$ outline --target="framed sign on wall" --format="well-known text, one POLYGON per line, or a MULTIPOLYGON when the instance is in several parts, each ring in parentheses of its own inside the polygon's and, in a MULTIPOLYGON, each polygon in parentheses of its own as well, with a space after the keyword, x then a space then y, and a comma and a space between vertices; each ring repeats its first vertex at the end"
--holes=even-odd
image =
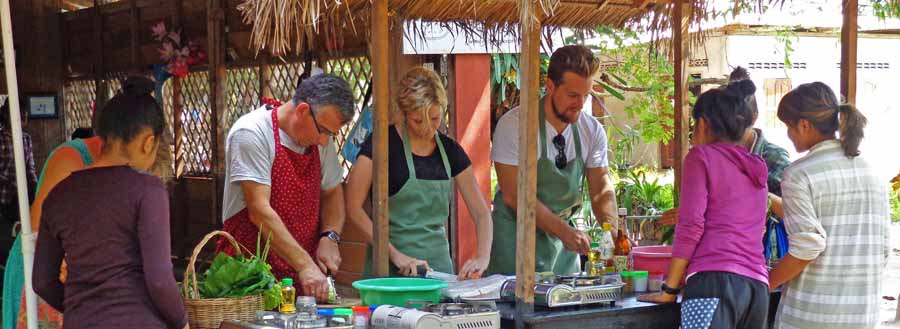
POLYGON ((27 112, 30 119, 35 119, 58 118, 58 95, 54 93, 30 93, 25 95, 27 112))

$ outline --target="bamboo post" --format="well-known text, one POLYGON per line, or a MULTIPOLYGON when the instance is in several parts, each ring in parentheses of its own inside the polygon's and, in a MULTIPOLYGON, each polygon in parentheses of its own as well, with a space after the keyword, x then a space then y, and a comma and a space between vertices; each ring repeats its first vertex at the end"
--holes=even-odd
POLYGON ((16 183, 19 212, 21 223, 21 250, 23 257, 25 292, 25 299, 27 322, 27 329, 38 329, 37 312, 37 297, 32 287, 32 272, 34 260, 34 250, 36 236, 32 233, 28 199, 21 120, 19 104, 19 96, 17 74, 14 51, 10 4, 10 0, 0 0, 0 23, 2 34, 3 64, 5 68, 5 74, 9 106, 10 128, 12 135, 16 183))
POLYGON ((845 102, 851 104, 855 104, 857 84, 857 60, 858 0, 843 0, 843 21, 841 33, 841 71, 840 76, 841 80, 840 87, 845 102))
POLYGON ((520 0, 520 19, 522 40, 521 49, 521 75, 522 91, 520 95, 518 179, 517 210, 516 309, 516 329, 524 329, 523 315, 531 313, 534 307, 534 286, 536 223, 535 222, 537 166, 537 138, 539 131, 539 104, 539 75, 541 28, 540 14, 534 0, 520 0))
MULTIPOLYGON (((674 119, 675 133, 674 137, 676 158, 674 160, 676 194, 680 191, 683 168, 683 162, 689 147, 689 141, 688 137, 690 128, 688 109, 686 105, 687 95, 685 65, 686 52, 684 45, 684 39, 688 32, 688 16, 684 16, 684 0, 674 0, 673 5, 672 18, 673 26, 672 30, 673 34, 674 68, 675 93, 674 98, 674 119)), ((676 197, 676 205, 678 201, 676 197)))
POLYGON ((104 27, 101 6, 98 0, 94 0, 92 9, 94 28, 94 38, 95 48, 97 52, 96 60, 94 69, 95 89, 95 111, 100 110, 105 104, 109 97, 105 79, 105 63, 103 41, 103 33, 104 27))
POLYGON ((271 68, 269 64, 269 56, 266 54, 261 54, 259 61, 259 68, 260 98, 273 98, 273 94, 270 86, 270 82, 272 74, 271 68))
POLYGON ((219 118, 224 117, 227 105, 226 99, 227 73, 225 62, 225 37, 224 20, 225 14, 221 0, 207 0, 207 29, 209 68, 211 118, 210 122, 213 126, 210 132, 210 155, 212 178, 211 203, 210 201, 211 212, 213 216, 212 223, 219 224, 218 184, 220 175, 225 172, 219 157, 225 157, 219 152, 225 148, 219 144, 223 139, 218 136, 223 136, 225 127, 219 118))
POLYGON ((388 143, 389 96, 389 70, 388 65, 389 55, 389 29, 388 4, 387 0, 374 0, 372 15, 372 30, 371 34, 374 108, 374 147, 373 151, 374 165, 374 182, 372 191, 374 227, 373 238, 373 274, 377 277, 384 277, 388 275, 388 243, 389 239, 388 196, 388 143))
MULTIPOLYGON (((183 161, 182 148, 183 126, 181 118, 182 114, 181 79, 174 75, 172 78, 173 125, 174 139, 174 145, 175 179, 181 178, 183 171, 183 161)), ((173 20, 173 27, 179 27, 181 23, 182 7, 182 0, 173 0, 171 3, 173 7, 172 12, 174 13, 173 20)), ((185 230, 188 228, 185 220, 185 230)))

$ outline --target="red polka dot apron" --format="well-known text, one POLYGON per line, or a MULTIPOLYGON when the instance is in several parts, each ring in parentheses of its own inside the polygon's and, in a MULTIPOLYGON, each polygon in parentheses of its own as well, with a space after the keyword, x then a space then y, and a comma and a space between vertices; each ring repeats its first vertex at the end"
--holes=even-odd
MULTIPOLYGON (((293 237, 311 256, 315 257, 316 249, 318 245, 321 183, 321 167, 318 146, 310 146, 305 154, 294 152, 281 144, 277 114, 277 108, 271 112, 274 132, 275 158, 272 167, 270 205, 279 216, 293 237)), ((259 230, 257 226, 250 221, 249 211, 245 208, 224 222, 224 230, 233 235, 239 244, 248 248, 255 248, 259 230)), ((296 270, 275 253, 269 253, 267 261, 272 267, 273 274, 279 279, 289 277, 299 281, 296 270)), ((217 251, 222 251, 234 256, 235 251, 231 245, 222 239, 217 242, 217 251)), ((266 237, 262 236, 263 243, 266 237)))

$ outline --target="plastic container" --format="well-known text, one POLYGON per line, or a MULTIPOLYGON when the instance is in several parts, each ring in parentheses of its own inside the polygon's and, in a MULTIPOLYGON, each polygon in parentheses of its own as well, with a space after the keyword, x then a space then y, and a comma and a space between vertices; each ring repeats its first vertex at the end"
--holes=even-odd
POLYGON ((405 307, 407 300, 425 300, 435 303, 439 302, 442 296, 441 290, 448 287, 447 283, 440 280, 421 278, 378 278, 356 281, 351 285, 359 291, 362 302, 367 305, 391 305, 405 307))
POLYGON ((634 292, 642 293, 647 291, 648 287, 648 280, 649 272, 645 271, 631 271, 632 275, 634 287, 634 292))
POLYGON ((625 271, 618 274, 622 277, 622 281, 625 285, 623 288, 623 293, 626 294, 630 294, 634 292, 634 278, 632 274, 632 272, 625 271))
POLYGON ((633 267, 635 271, 647 271, 653 273, 666 273, 668 270, 669 264, 671 260, 672 246, 645 246, 643 247, 634 247, 631 254, 633 258, 633 267))
POLYGON ((665 275, 661 272, 650 272, 648 279, 648 290, 652 292, 657 292, 661 291, 662 284, 665 282, 665 275))
POLYGON ((370 307, 366 306, 352 306, 353 314, 350 322, 354 329, 368 329, 371 315, 370 307))

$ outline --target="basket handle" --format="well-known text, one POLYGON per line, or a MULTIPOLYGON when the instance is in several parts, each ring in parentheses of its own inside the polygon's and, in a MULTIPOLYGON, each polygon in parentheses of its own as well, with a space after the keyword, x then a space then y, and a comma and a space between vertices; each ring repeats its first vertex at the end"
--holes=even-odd
POLYGON ((197 282, 195 264, 199 254, 207 243, 215 237, 220 235, 226 238, 234 248, 236 253, 242 253, 240 246, 232 235, 225 231, 217 230, 207 234, 195 247, 193 250, 192 255, 185 271, 184 276, 185 281, 189 278, 192 282, 190 288, 187 286, 186 282, 182 283, 182 288, 184 296, 193 299, 199 298, 199 291, 197 282), (188 290, 192 288, 192 292, 188 290), (197 296, 195 298, 191 296, 197 296))

